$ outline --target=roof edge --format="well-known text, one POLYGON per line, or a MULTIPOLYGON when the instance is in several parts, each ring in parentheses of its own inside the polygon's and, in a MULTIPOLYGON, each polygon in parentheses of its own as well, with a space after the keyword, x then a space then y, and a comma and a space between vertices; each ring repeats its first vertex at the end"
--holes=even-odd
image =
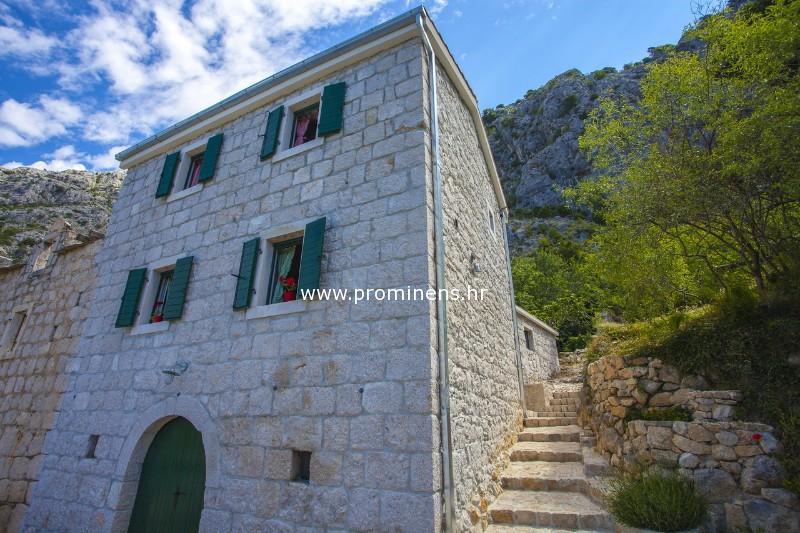
POLYGON ((541 327, 552 334, 557 337, 559 336, 559 332, 550 326, 540 319, 536 317, 522 308, 518 305, 516 305, 516 312, 525 318, 541 327))

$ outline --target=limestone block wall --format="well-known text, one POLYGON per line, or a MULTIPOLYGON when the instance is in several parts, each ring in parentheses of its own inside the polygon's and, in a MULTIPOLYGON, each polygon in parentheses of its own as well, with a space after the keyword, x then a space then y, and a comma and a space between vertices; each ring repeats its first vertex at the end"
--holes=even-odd
POLYGON ((770 425, 733 420, 734 406, 742 399, 739 391, 696 390, 707 385, 701 376, 681 376, 677 370, 652 357, 627 361, 621 357, 607 356, 587 366, 588 404, 582 414, 583 421, 592 427, 598 438, 598 447, 615 466, 629 468, 638 465, 654 465, 677 470, 694 481, 696 487, 710 504, 708 531, 792 531, 800 529, 800 499, 781 487, 785 473, 777 457, 782 449, 770 425), (691 415, 692 421, 662 421, 628 420, 633 410, 648 411, 680 407, 691 415))
POLYGON ((62 395, 67 386, 68 361, 76 349, 88 312, 94 289, 96 271, 93 260, 101 243, 93 242, 68 249, 58 249, 58 242, 49 258, 41 257, 44 267, 34 272, 32 268, 38 258, 32 256, 28 264, 0 271, 0 302, 1 336, 11 325, 9 319, 14 311, 24 310, 27 315, 14 345, 0 349, 0 531, 16 531, 31 501, 31 485, 38 479, 43 458, 43 446, 47 432, 52 427, 62 395))
POLYGON ((225 133, 216 175, 200 192, 169 203, 154 197, 165 154, 131 168, 120 192, 99 258, 98 287, 84 336, 77 351, 60 415, 46 442, 46 455, 26 524, 26 531, 124 530, 133 501, 145 439, 171 416, 184 416, 201 431, 206 452, 206 489, 201 531, 331 529, 361 531, 437 531, 440 521, 438 422, 435 406, 431 325, 428 302, 313 301, 302 312, 247 320, 244 312, 231 310, 242 243, 273 227, 322 216, 327 217, 321 287, 430 287, 421 45, 416 38, 303 88, 303 92, 334 82, 346 81, 343 131, 326 138, 320 146, 277 162, 258 160, 268 110, 285 100, 277 100, 205 134, 225 133), (165 331, 140 335, 113 326, 128 270, 180 254, 195 256, 183 316, 165 331), (291 449, 312 451, 310 484, 295 483, 290 480, 291 449), (189 363, 187 372, 169 382, 161 371, 181 360, 189 363), (85 458, 86 442, 97 436, 96 458, 85 458))
POLYGON ((547 327, 526 312, 521 312, 517 309, 517 333, 519 340, 523 370, 523 378, 525 385, 549 379, 557 375, 560 370, 559 355, 557 343, 557 336, 551 328, 547 327), (526 345, 526 330, 530 331, 532 336, 532 348, 526 345))
POLYGON ((521 424, 521 410, 512 318, 514 311, 511 302, 499 208, 468 109, 443 70, 438 69, 438 96, 445 227, 446 281, 448 289, 458 288, 463 295, 469 287, 486 290, 483 299, 449 300, 447 309, 450 380, 450 401, 454 472, 456 525, 457 531, 479 527, 488 504, 499 491, 498 475, 507 460, 506 450, 512 443, 521 424))

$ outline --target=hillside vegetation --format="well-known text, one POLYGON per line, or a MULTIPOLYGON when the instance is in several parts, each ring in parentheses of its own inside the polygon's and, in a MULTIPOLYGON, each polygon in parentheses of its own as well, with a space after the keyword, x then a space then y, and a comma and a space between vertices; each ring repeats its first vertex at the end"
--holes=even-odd
POLYGON ((600 331, 589 344, 594 358, 606 354, 660 357, 688 372, 705 374, 714 387, 743 389, 745 398, 740 416, 779 426, 786 447, 784 462, 791 474, 790 488, 800 489, 800 328, 800 0, 755 1, 702 18, 683 37, 697 44, 698 50, 663 49, 664 57, 646 64, 637 96, 613 91, 598 97, 596 106, 586 117, 579 144, 592 169, 576 185, 560 191, 565 208, 591 222, 592 230, 583 240, 564 233, 540 236, 537 249, 514 259, 513 270, 518 301, 562 330, 563 347, 578 347, 589 341, 600 320, 600 331))

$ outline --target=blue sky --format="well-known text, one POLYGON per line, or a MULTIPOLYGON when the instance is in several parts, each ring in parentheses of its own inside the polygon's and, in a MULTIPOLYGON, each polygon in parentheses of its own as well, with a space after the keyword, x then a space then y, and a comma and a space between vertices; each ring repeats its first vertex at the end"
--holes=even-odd
MULTIPOLYGON (((59 170, 67 168, 116 169, 113 153, 279 70, 417 5, 407 0, 95 0, 86 2, 0 0, 0 166, 26 165, 59 170)), ((587 72, 607 66, 618 67, 645 57, 649 46, 676 42, 683 28, 694 19, 691 0, 433 0, 425 2, 484 108, 512 102, 570 67, 587 72)))

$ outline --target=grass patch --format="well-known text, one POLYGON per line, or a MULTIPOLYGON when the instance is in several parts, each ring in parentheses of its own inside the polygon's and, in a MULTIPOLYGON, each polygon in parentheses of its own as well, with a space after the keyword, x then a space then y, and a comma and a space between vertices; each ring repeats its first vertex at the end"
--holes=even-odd
POLYGON ((743 298, 676 313, 648 321, 629 324, 600 324, 597 333, 588 346, 589 359, 595 360, 609 353, 631 358, 652 356, 677 367, 683 374, 703 374, 714 389, 737 389, 743 391, 744 399, 737 407, 737 417, 744 420, 760 421, 774 426, 784 447, 782 462, 788 473, 787 487, 796 492, 800 489, 800 389, 797 385, 800 381, 800 313, 797 302, 762 304, 743 298))
POLYGON ((609 490, 606 495, 606 500, 609 510, 617 521, 628 526, 667 532, 683 531, 697 527, 706 519, 708 505, 696 491, 692 482, 675 472, 664 472, 653 469, 620 474, 611 481, 609 490))
POLYGON ((656 421, 683 421, 688 422, 692 420, 692 414, 686 409, 678 406, 666 408, 653 408, 642 410, 637 407, 632 407, 627 410, 625 421, 628 422, 635 420, 656 421))

